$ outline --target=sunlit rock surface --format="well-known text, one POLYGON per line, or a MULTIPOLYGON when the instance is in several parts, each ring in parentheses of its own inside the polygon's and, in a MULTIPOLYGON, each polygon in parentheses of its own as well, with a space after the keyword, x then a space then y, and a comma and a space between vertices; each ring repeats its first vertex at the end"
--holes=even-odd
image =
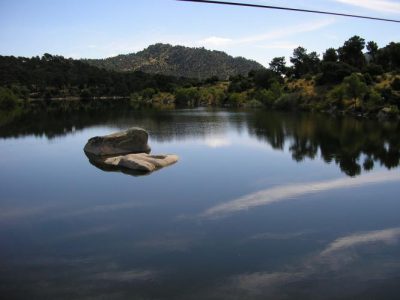
POLYGON ((147 172, 150 172, 158 169, 172 164, 178 161, 178 155, 151 155, 144 153, 140 153, 138 154, 130 154, 121 156, 111 157, 104 160, 104 164, 111 166, 128 168, 129 169, 147 172))

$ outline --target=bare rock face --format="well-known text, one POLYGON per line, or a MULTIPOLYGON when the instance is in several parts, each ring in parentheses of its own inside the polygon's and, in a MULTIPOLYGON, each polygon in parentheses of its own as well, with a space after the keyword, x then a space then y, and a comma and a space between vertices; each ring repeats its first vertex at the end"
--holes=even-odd
POLYGON ((149 153, 151 149, 148 144, 148 132, 141 128, 131 128, 124 131, 115 133, 109 135, 103 136, 97 136, 89 139, 87 143, 84 148, 85 152, 90 154, 102 156, 111 155, 116 155, 134 153, 149 153))
POLYGON ((149 155, 150 149, 148 143, 148 134, 144 129, 138 128, 130 128, 130 129, 104 136, 90 138, 84 148, 85 153, 92 164, 101 169, 107 171, 121 171, 129 174, 133 171, 132 175, 138 175, 148 173, 169 165, 173 164, 178 161, 178 156, 170 154, 154 155, 149 155))

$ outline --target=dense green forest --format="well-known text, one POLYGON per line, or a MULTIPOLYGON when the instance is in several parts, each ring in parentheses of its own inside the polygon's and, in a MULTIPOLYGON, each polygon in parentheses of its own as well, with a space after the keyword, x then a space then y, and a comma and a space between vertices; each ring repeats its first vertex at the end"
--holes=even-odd
POLYGON ((147 74, 140 71, 120 73, 122 72, 109 71, 91 66, 78 60, 68 59, 61 56, 54 56, 49 54, 45 54, 41 57, 33 57, 31 58, 7 56, 0 56, 0 86, 9 86, 19 97, 26 98, 46 98, 76 96, 78 97, 109 96, 129 96, 132 92, 149 88, 153 88, 162 91, 173 91, 177 85, 197 83, 197 80, 174 77, 156 74, 154 75, 147 74))
POLYGON ((192 48, 158 43, 147 48, 139 52, 125 55, 120 55, 104 59, 90 59, 82 61, 97 67, 115 71, 142 71, 146 73, 176 76, 181 76, 191 78, 205 79, 216 76, 222 79, 227 79, 231 76, 236 75, 247 75, 249 71, 264 68, 262 65, 254 61, 246 59, 242 57, 233 57, 221 51, 212 51, 201 48, 192 48))
POLYGON ((143 107, 184 107, 207 106, 230 107, 253 107, 266 109, 322 111, 334 114, 348 114, 357 116, 386 118, 399 117, 400 97, 400 43, 391 43, 381 48, 373 41, 367 42, 359 36, 353 36, 337 49, 331 48, 326 50, 321 57, 315 52, 310 52, 302 47, 295 48, 288 67, 284 57, 272 58, 268 68, 259 68, 241 75, 239 70, 227 80, 214 76, 204 79, 177 77, 158 74, 150 74, 139 71, 128 72, 119 72, 96 67, 81 61, 46 54, 41 57, 23 58, 25 57, 0 56, 0 115, 3 123, 18 114, 40 110, 54 111, 55 110, 108 109, 121 105, 136 109, 143 107), (112 98, 112 101, 99 101, 104 98, 112 98))

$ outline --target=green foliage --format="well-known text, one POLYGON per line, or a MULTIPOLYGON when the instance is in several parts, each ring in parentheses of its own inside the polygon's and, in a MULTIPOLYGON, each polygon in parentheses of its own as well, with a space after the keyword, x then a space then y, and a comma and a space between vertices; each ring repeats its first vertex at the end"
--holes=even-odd
POLYGON ((161 92, 159 94, 156 89, 152 88, 147 88, 145 89, 144 89, 139 92, 131 93, 130 96, 130 101, 133 107, 138 108, 143 106, 147 106, 153 103, 154 102, 163 102, 163 101, 159 99, 163 97, 160 95, 166 94, 170 94, 161 92))
MULTIPOLYGON (((365 40, 355 35, 347 41, 338 49, 330 48, 326 50, 321 62, 316 52, 308 53, 304 47, 295 48, 290 60, 293 65, 287 68, 284 57, 274 57, 267 69, 256 63, 240 58, 232 58, 222 52, 159 44, 155 45, 135 54, 125 55, 103 60, 89 60, 79 61, 49 54, 30 58, 0 56, 0 86, 4 86, 1 91, 1 109, 12 109, 17 103, 16 99, 42 99, 46 101, 24 101, 17 108, 34 107, 42 107, 50 111, 61 109, 66 111, 75 105, 52 101, 53 98, 79 97, 83 100, 88 100, 99 97, 118 96, 119 101, 126 101, 131 108, 154 107, 219 106, 242 107, 261 107, 281 109, 337 110, 358 115, 365 113, 372 115, 384 109, 396 112, 400 106, 400 78, 396 78, 400 65, 400 43, 391 43, 380 50, 374 41, 367 44, 368 56, 363 54, 365 40), (129 70, 143 70, 150 73, 157 73, 183 75, 202 79, 191 79, 129 70), (89 64, 107 68, 98 68, 89 64)), ((101 101, 79 101, 83 103, 75 106, 84 109, 97 109, 104 104, 101 101)))
POLYGON ((199 89, 200 95, 200 104, 204 105, 213 106, 221 106, 224 101, 226 97, 225 90, 224 88, 216 86, 212 86, 210 87, 203 87, 199 89))
POLYGON ((396 43, 392 42, 383 48, 379 49, 377 55, 376 59, 376 63, 380 65, 387 71, 395 70, 400 68, 400 43, 396 43))
POLYGON ((368 87, 366 83, 362 80, 361 76, 355 73, 354 73, 344 79, 343 83, 346 93, 346 95, 353 99, 361 99, 365 96, 368 91, 368 87))
POLYGON ((371 85, 373 84, 373 80, 372 76, 368 73, 364 73, 363 75, 362 73, 363 80, 367 85, 371 85))
POLYGON ((205 84, 214 84, 218 82, 219 81, 219 77, 215 75, 213 76, 212 76, 208 78, 207 77, 204 81, 205 84))
POLYGON ((254 99, 255 99, 267 107, 273 107, 273 106, 278 98, 282 96, 283 91, 282 90, 282 86, 276 81, 271 84, 271 85, 269 89, 259 89, 255 91, 253 95, 254 99))
POLYGON ((140 92, 140 94, 141 96, 146 99, 152 99, 150 98, 154 97, 152 96, 158 92, 153 88, 146 88, 144 89, 140 92))
POLYGON ((367 94, 365 98, 364 105, 365 109, 369 111, 374 111, 381 107, 383 103, 383 98, 381 94, 374 89, 371 89, 367 94))
POLYGON ((12 91, 18 99, 27 100, 29 97, 29 89, 25 86, 21 86, 13 84, 10 89, 12 90, 12 91))
POLYGON ((389 117, 395 117, 399 116, 400 112, 398 106, 394 105, 390 105, 383 108, 382 111, 383 112, 389 117))
POLYGON ((391 88, 396 91, 400 91, 400 78, 398 77, 397 77, 392 81, 391 86, 391 88))
POLYGON ((326 94, 326 105, 331 108, 333 107, 339 109, 351 109, 364 110, 362 109, 372 110, 376 108, 376 106, 380 104, 382 99, 381 95, 374 90, 369 88, 365 82, 363 77, 360 74, 354 73, 344 79, 342 84, 336 86, 326 94))
POLYGON ((285 62, 285 57, 276 57, 272 59, 272 60, 269 64, 269 69, 282 76, 283 75, 285 75, 287 71, 286 60, 285 62))
POLYGON ((278 97, 270 90, 264 89, 259 89, 254 96, 254 98, 265 106, 268 107, 272 107, 274 104, 278 97))
POLYGON ((248 77, 243 76, 241 75, 233 76, 229 78, 230 82, 228 89, 229 92, 242 92, 252 88, 255 74, 257 74, 253 70, 249 75, 248 77))
POLYGON ((197 106, 200 102, 201 98, 201 94, 198 88, 192 87, 188 88, 180 88, 176 91, 175 96, 175 104, 178 106, 185 106, 183 107, 190 106, 197 106))
POLYGON ((127 96, 132 93, 140 91, 147 88, 151 88, 156 90, 169 92, 173 91, 176 87, 186 85, 190 86, 199 83, 195 80, 161 75, 151 75, 140 72, 129 72, 121 73, 97 68, 76 60, 68 59, 61 56, 53 56, 49 54, 45 54, 42 58, 36 57, 29 58, 6 56, 0 56, 0 86, 11 86, 14 93, 24 100, 29 97, 36 98, 47 98, 73 96, 77 97, 84 96, 127 96))
POLYGON ((369 74, 371 76, 378 76, 383 74, 384 72, 383 66, 372 63, 370 63, 365 67, 363 72, 369 74))
POLYGON ((232 93, 228 96, 226 104, 231 107, 240 107, 244 105, 247 99, 247 95, 244 93, 232 93))
POLYGON ((345 42, 343 46, 338 49, 339 59, 340 61, 348 64, 359 69, 361 69, 365 64, 366 63, 365 58, 363 52, 362 52, 365 46, 365 40, 362 38, 358 36, 354 36, 345 42))
POLYGON ((255 87, 259 88, 263 88, 267 89, 271 87, 274 83, 282 79, 273 71, 268 69, 265 70, 259 70, 255 72, 254 77, 254 83, 255 87))
POLYGON ((255 99, 251 99, 253 100, 248 101, 244 106, 248 108, 262 108, 264 107, 263 103, 262 103, 259 101, 255 99))
POLYGON ((346 92, 344 86, 342 85, 337 85, 331 90, 327 93, 326 100, 329 107, 333 107, 338 109, 342 109, 343 107, 343 100, 344 100, 346 96, 346 92))
POLYGON ((368 53, 371 57, 373 62, 374 61, 375 61, 377 53, 379 48, 377 43, 373 41, 369 41, 366 46, 367 50, 368 50, 368 53))
POLYGON ((0 87, 0 110, 6 111, 10 111, 14 109, 17 105, 18 99, 11 89, 0 87))
POLYGON ((299 47, 293 50, 293 56, 289 59, 293 65, 293 74, 295 78, 300 78, 307 74, 315 74, 318 72, 320 65, 320 60, 318 55, 315 51, 308 54, 306 49, 302 47, 299 47))
POLYGON ((324 54, 323 55, 323 62, 337 62, 338 60, 338 55, 336 49, 332 48, 328 48, 324 54))
POLYGON ((321 65, 321 73, 318 75, 316 80, 317 84, 321 85, 328 84, 336 84, 341 83, 344 78, 355 72, 355 68, 345 63, 339 62, 331 62, 327 61, 329 62, 323 62, 321 65))
POLYGON ((173 106, 175 102, 175 95, 171 93, 165 92, 159 92, 157 93, 152 95, 151 104, 154 107, 160 107, 162 108, 173 107, 173 106))
POLYGON ((89 59, 83 61, 97 67, 115 71, 140 71, 153 74, 161 74, 181 77, 204 79, 216 76, 222 79, 226 79, 232 76, 241 74, 242 75, 248 74, 249 71, 255 69, 263 69, 264 67, 257 62, 240 57, 235 58, 220 51, 212 51, 201 48, 192 48, 158 43, 147 48, 139 52, 125 55, 119 55, 114 57, 103 59, 89 59))
POLYGON ((291 110, 295 109, 299 107, 299 103, 300 97, 298 93, 292 93, 288 94, 285 94, 276 100, 274 104, 274 108, 281 110, 291 110))

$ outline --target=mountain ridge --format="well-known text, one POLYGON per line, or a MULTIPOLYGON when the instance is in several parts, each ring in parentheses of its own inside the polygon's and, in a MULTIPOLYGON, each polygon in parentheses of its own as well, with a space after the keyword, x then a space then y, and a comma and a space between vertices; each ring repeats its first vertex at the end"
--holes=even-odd
POLYGON ((199 48, 187 47, 178 45, 174 46, 169 44, 157 43, 135 53, 126 54, 122 54, 112 57, 101 59, 82 59, 82 61, 97 67, 104 68, 109 70, 126 72, 131 71, 142 71, 146 73, 169 75, 181 77, 205 79, 211 77, 216 76, 222 79, 226 79, 234 75, 246 75, 250 71, 264 68, 259 62, 241 57, 234 57, 222 51, 204 49, 204 47, 199 48))

